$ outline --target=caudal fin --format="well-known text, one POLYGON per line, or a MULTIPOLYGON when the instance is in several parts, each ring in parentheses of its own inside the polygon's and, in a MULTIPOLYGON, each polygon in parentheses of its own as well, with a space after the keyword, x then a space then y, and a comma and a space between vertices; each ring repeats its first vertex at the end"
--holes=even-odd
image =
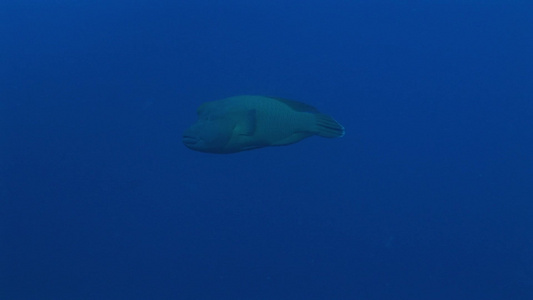
POLYGON ((344 127, 331 117, 327 115, 319 113, 315 114, 316 119, 315 130, 314 130, 316 134, 322 137, 331 138, 335 138, 344 136, 345 132, 344 127))

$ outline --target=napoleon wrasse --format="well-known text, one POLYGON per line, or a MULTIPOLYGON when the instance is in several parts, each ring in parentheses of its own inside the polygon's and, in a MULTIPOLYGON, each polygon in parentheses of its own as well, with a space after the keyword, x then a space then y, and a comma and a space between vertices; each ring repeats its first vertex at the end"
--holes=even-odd
POLYGON ((292 144, 314 135, 329 138, 343 137, 345 128, 331 117, 321 113, 315 108, 307 104, 290 100, 263 96, 243 95, 205 103, 198 108, 198 120, 183 133, 183 144, 193 150, 202 152, 223 154, 255 149, 270 146, 279 146, 292 144))

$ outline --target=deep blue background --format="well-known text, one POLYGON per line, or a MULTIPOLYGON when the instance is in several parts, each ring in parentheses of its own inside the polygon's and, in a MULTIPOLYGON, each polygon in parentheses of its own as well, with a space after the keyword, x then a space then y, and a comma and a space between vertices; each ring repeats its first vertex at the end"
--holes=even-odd
POLYGON ((1 1, 0 14, 0 299, 462 299, 533 299, 533 1, 78 1, 51 1, 1 1), (181 144, 181 132, 195 120, 195 109, 203 102, 241 94, 266 94, 306 102, 335 117, 346 127, 346 137, 334 140, 312 138, 288 147, 269 148, 229 155, 212 155, 190 151, 181 144))

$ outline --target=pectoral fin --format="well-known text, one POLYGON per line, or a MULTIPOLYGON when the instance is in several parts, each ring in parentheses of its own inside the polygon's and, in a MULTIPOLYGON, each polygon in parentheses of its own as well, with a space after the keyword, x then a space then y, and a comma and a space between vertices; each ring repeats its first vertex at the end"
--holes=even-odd
POLYGON ((237 131, 239 135, 244 135, 251 136, 255 133, 256 129, 256 111, 254 108, 253 110, 249 110, 245 112, 242 112, 239 117, 239 121, 236 126, 236 131, 237 131))

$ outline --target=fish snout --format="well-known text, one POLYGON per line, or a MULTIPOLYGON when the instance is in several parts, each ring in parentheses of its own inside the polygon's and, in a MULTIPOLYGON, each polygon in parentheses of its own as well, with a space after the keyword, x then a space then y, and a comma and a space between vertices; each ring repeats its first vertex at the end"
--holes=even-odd
POLYGON ((185 131, 182 136, 182 142, 187 146, 193 145, 197 143, 198 143, 199 139, 197 135, 193 133, 190 129, 189 129, 185 131))
POLYGON ((187 136, 183 136, 182 141, 186 146, 193 145, 197 143, 198 141, 198 139, 194 137, 187 136))

